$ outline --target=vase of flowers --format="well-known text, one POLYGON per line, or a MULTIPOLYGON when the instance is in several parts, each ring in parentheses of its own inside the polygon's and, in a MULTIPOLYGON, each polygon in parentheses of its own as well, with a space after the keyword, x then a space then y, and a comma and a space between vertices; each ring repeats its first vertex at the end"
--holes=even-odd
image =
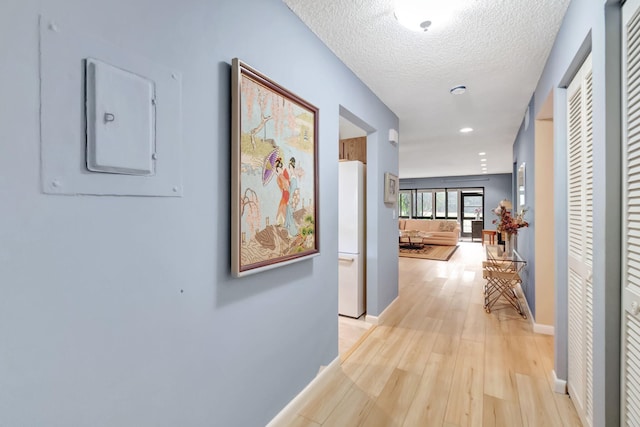
POLYGON ((505 233, 504 236, 504 252, 510 257, 513 253, 513 244, 512 235, 509 233, 505 233))
POLYGON ((491 222, 496 225, 496 230, 504 236, 505 246, 505 251, 509 255, 511 255, 513 251, 513 243, 512 239, 514 235, 517 235, 519 228, 528 227, 528 223, 524 218, 526 211, 525 207, 518 213, 514 216, 511 211, 511 203, 507 200, 503 200, 495 210, 494 208, 494 214, 499 217, 491 222))

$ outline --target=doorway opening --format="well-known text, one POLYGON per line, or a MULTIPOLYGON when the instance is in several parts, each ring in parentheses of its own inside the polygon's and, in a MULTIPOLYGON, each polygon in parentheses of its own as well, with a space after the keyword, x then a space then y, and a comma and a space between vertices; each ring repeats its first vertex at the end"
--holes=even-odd
MULTIPOLYGON (((553 334, 555 321, 555 280, 554 273, 555 269, 556 249, 554 244, 555 224, 553 216, 547 213, 554 212, 554 147, 553 90, 548 96, 535 119, 535 146, 534 171, 535 187, 534 202, 535 210, 534 214, 535 228, 534 234, 535 248, 535 322, 538 332, 553 334)), ((517 201, 519 209, 524 208, 527 200, 521 200, 520 187, 524 187, 529 176, 525 175, 524 167, 520 170, 521 163, 518 167, 518 196, 517 201)))
POLYGON ((339 326, 339 353, 343 358, 349 351, 372 326, 365 321, 366 309, 366 277, 367 273, 366 256, 366 194, 367 132, 362 123, 358 124, 341 114, 339 118, 338 213, 338 304, 339 326))
POLYGON ((398 208, 400 218, 432 219, 439 219, 456 220, 461 223, 461 239, 473 241, 475 239, 481 240, 481 233, 484 226, 484 187, 475 188, 454 188, 404 189, 399 192, 398 208))

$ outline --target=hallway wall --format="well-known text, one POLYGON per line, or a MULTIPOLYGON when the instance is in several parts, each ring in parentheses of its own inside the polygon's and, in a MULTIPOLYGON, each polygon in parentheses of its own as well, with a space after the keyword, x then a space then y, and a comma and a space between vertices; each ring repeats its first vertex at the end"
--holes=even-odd
MULTIPOLYGON (((398 173, 398 149, 387 142, 388 128, 399 129, 398 118, 352 74, 280 0, 240 0, 232 1, 185 0, 178 2, 143 0, 6 0, 0 14, 0 147, 0 288, 0 426, 257 426, 266 424, 326 365, 338 356, 337 265, 338 116, 341 105, 377 130, 368 153, 369 288, 373 299, 369 314, 378 315, 397 296, 398 262, 379 262, 397 257, 397 221, 382 200, 384 172, 398 173), (40 174, 38 15, 55 20, 60 31, 78 33, 77 40, 98 40, 181 73, 182 79, 182 116, 181 143, 183 197, 54 196, 41 193, 40 174), (230 61, 238 57, 319 108, 319 230, 320 256, 238 280, 230 276, 230 61)), ((70 129, 82 129, 82 120, 63 108, 53 114, 56 123, 70 129)), ((82 102, 82 81, 70 90, 77 90, 76 102, 82 102)), ((70 139, 59 144, 72 143, 82 150, 82 141, 70 139)))
MULTIPOLYGON (((594 254, 593 272, 594 302, 593 360, 594 426, 619 425, 620 375, 620 216, 621 197, 620 190, 620 126, 621 114, 620 83, 621 39, 620 2, 616 0, 595 1, 589 0, 572 0, 533 96, 533 117, 537 117, 548 95, 553 91, 554 109, 554 204, 556 263, 555 272, 556 294, 555 341, 555 372, 558 378, 567 380, 567 208, 566 86, 591 50, 593 61, 593 130, 594 152, 594 254)), ((518 161, 533 162, 533 137, 519 135, 514 144, 514 156, 518 154, 518 161), (529 147, 518 152, 520 146, 529 147)))
MULTIPOLYGON (((520 273, 522 281, 522 288, 533 316, 535 320, 537 311, 536 300, 536 272, 535 241, 536 225, 535 221, 536 207, 534 202, 535 188, 535 175, 534 171, 536 167, 534 153, 534 103, 532 99, 529 104, 529 108, 522 114, 529 114, 528 118, 524 119, 519 130, 513 150, 513 162, 515 170, 524 162, 526 166, 525 205, 528 210, 525 217, 530 226, 519 231, 517 238, 517 251, 527 262, 526 268, 520 273), (527 120, 528 126, 524 125, 527 120)), ((514 190, 514 206, 518 206, 515 202, 517 194, 514 190)), ((513 183, 515 189, 518 183, 513 183)))

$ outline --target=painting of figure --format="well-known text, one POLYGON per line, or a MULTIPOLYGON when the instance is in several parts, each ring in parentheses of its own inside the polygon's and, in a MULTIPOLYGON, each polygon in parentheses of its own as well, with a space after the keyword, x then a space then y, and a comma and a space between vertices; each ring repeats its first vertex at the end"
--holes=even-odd
POLYGON ((232 134, 232 273, 238 277, 295 262, 318 253, 317 182, 317 159, 318 109, 285 89, 239 60, 233 59, 232 134))

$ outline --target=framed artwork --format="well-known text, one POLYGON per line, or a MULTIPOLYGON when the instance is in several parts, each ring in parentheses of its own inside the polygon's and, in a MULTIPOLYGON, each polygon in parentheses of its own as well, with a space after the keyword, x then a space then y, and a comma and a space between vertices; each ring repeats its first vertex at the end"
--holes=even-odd
POLYGON ((399 183, 398 177, 395 175, 387 172, 385 173, 384 188, 384 203, 396 203, 398 197, 399 183))
POLYGON ((319 254, 318 229, 318 127, 319 109, 294 94, 236 58, 232 62, 231 201, 231 248, 232 275, 239 277, 297 262, 319 254))

